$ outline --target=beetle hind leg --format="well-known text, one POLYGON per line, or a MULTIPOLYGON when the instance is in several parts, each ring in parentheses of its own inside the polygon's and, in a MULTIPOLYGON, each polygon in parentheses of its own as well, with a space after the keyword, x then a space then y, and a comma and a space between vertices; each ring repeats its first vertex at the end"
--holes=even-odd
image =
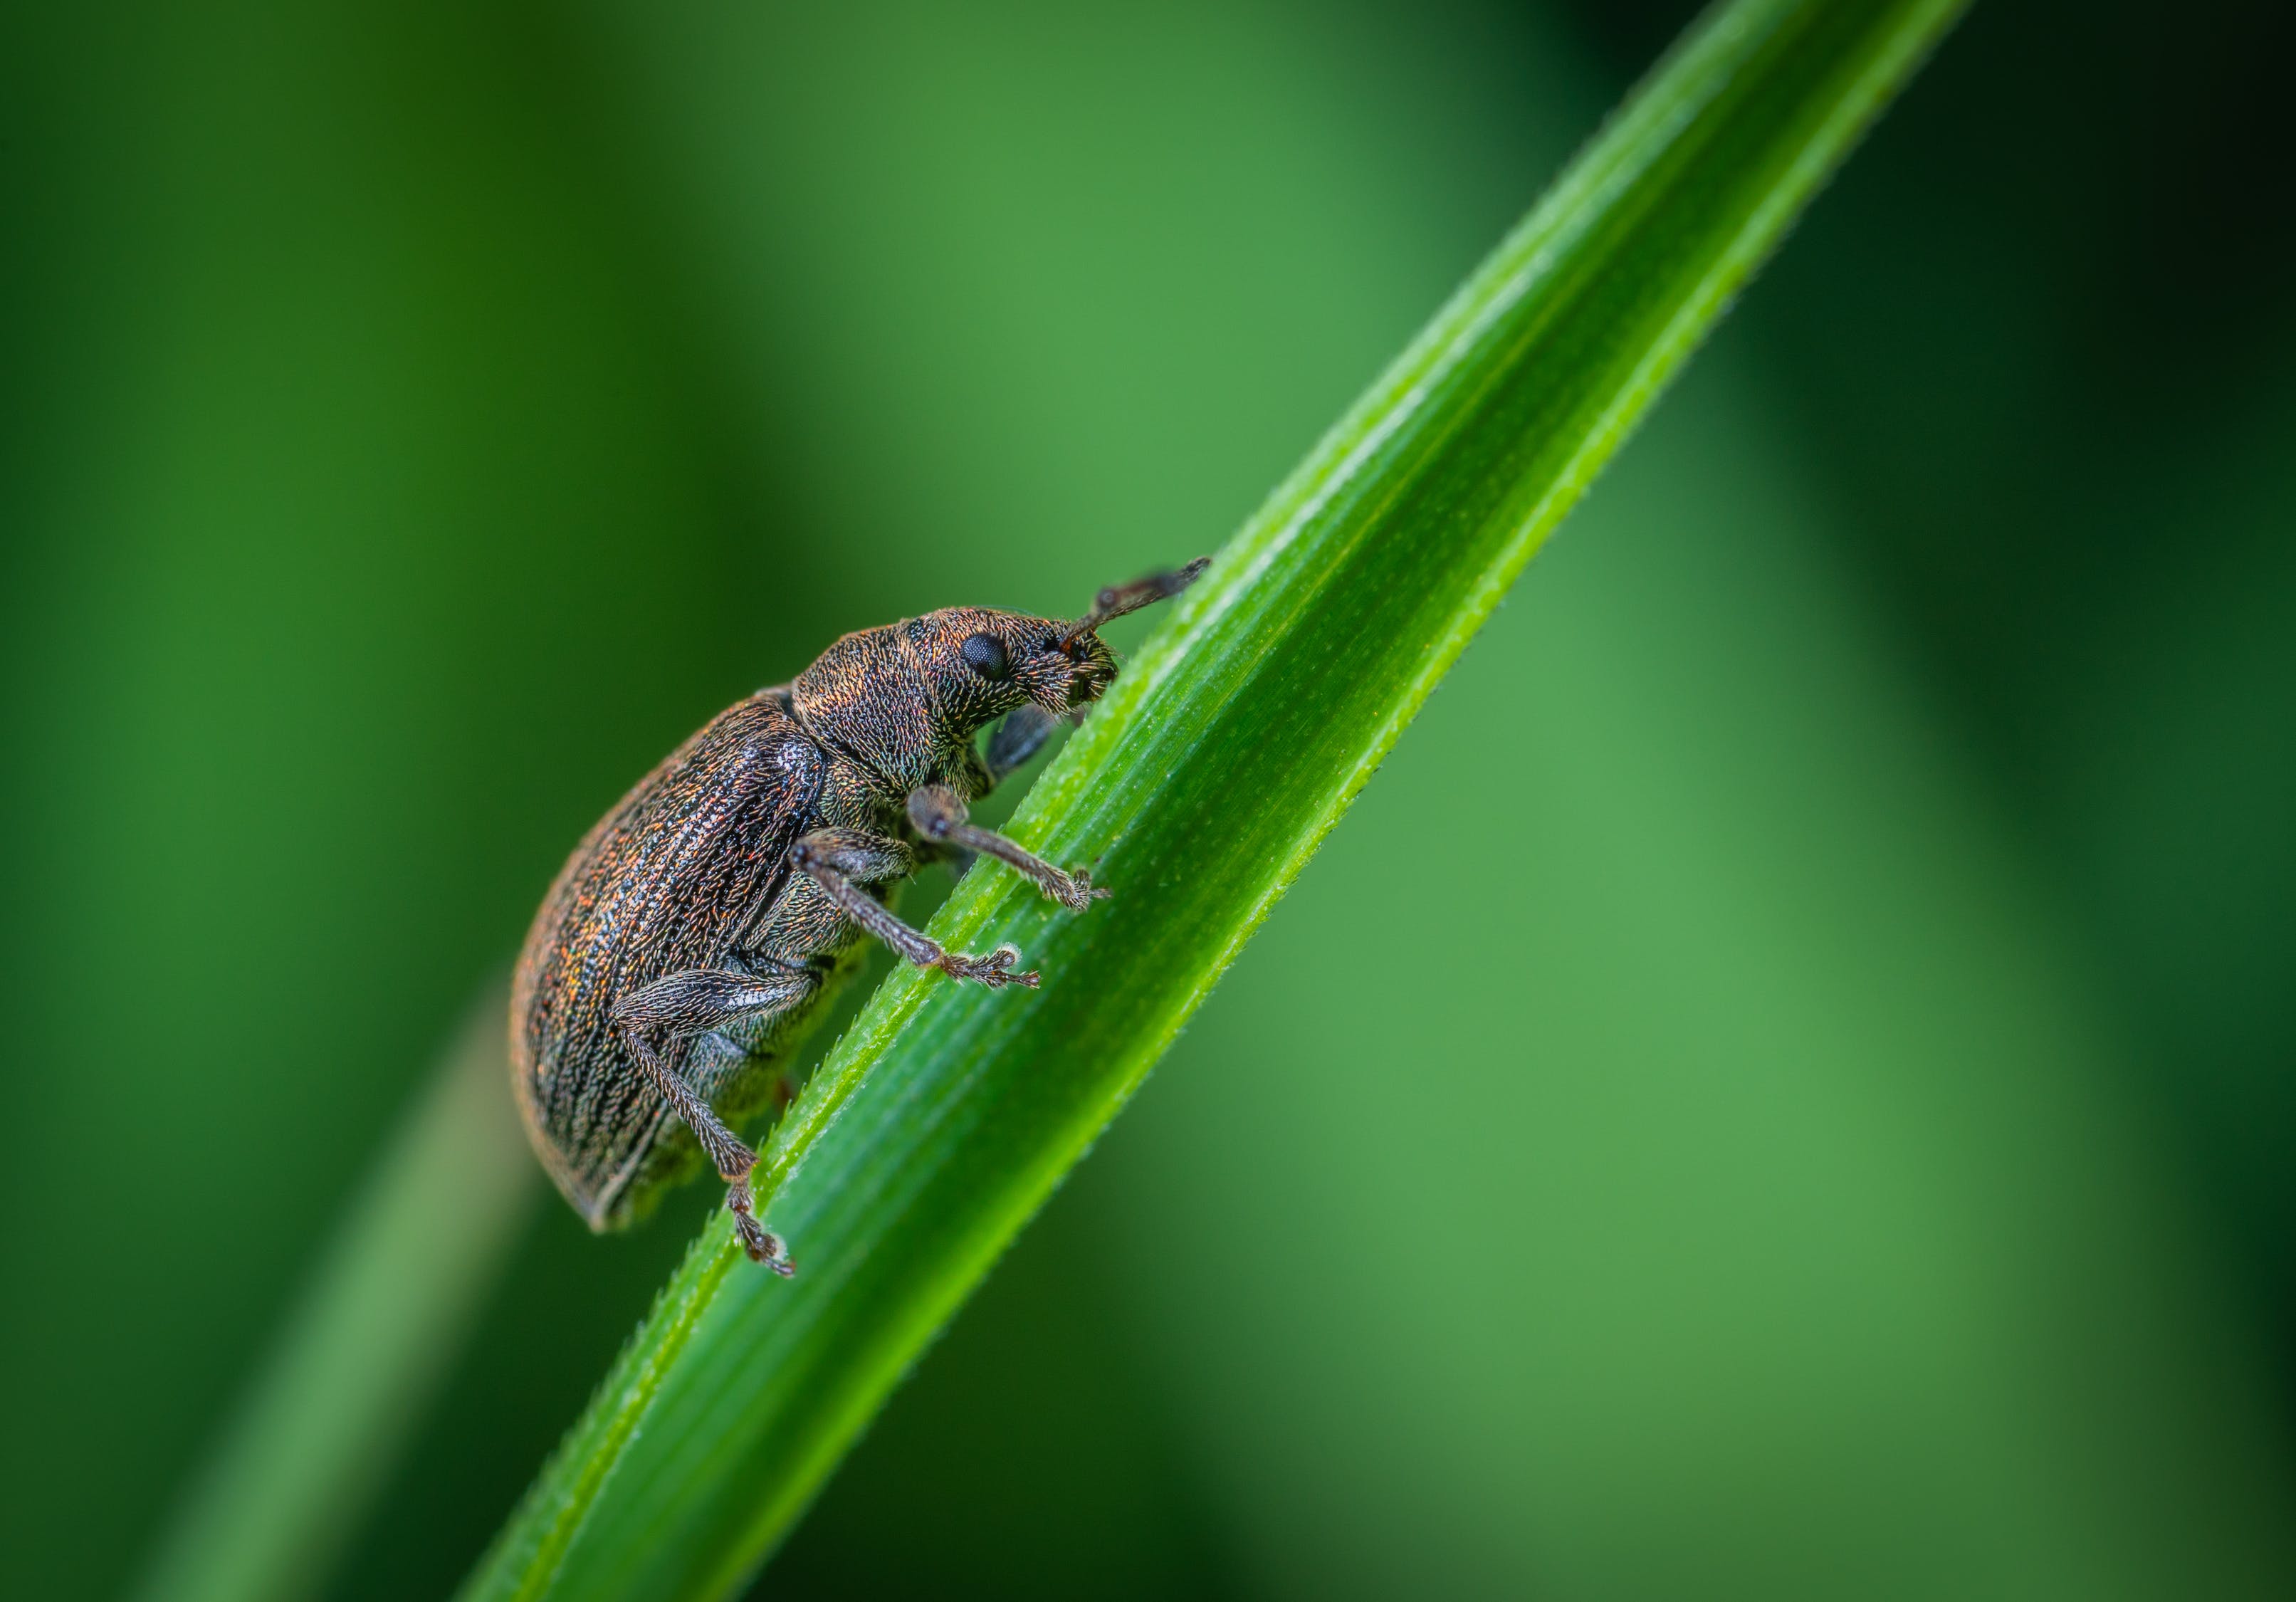
POLYGON ((622 998, 611 1011, 616 1026, 660 1093, 691 1130, 728 1188, 726 1205, 748 1256, 785 1277, 795 1272, 783 1243, 757 1220, 750 1180, 757 1154, 726 1125, 693 1085, 663 1061, 656 1044, 698 1036, 801 1004, 821 982, 816 975, 802 970, 765 974, 697 969, 666 975, 622 998))

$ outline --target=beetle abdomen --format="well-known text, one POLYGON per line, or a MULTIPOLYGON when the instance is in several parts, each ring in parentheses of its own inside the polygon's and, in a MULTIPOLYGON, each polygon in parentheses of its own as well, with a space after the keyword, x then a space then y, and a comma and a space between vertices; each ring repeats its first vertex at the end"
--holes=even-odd
MULTIPOLYGON (((719 714, 636 785, 576 847, 530 926, 513 983, 511 1026, 512 1084, 537 1154, 568 1199, 597 1228, 619 1221, 645 1197, 632 1194, 631 1179, 650 1166, 668 1109, 611 1019, 620 998, 669 973, 724 965, 742 932, 783 889, 789 845, 809 826, 820 799, 823 758, 788 712, 779 691, 765 691, 719 714)), ((667 1059, 675 1070, 688 1047, 679 1041, 667 1059)), ((738 1076, 715 1075, 731 1096, 738 1076)))

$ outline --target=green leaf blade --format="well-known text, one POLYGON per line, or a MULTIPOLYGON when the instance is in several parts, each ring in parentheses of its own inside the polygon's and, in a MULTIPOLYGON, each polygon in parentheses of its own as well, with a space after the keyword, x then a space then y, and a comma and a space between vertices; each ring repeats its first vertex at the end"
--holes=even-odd
MULTIPOLYGON (((1505 591, 1828 175, 1962 8, 1952 0, 1741 0, 1694 28, 1518 228, 1229 545, 1030 794, 1011 832, 1057 862, 1089 862, 1115 895, 1080 917, 1057 912, 1004 874, 970 875, 933 924, 937 939, 970 950, 1012 940, 1045 974, 1041 990, 988 992, 906 971, 887 981, 768 1144, 758 1187, 767 1218, 793 1244, 800 1277, 784 1284, 742 1264, 723 1222, 708 1230, 464 1594, 472 1598, 724 1597, 744 1584, 916 1356, 1127 1099, 1322 840, 1505 591)), ((1366 933, 1361 992, 1433 981, 1431 954, 1383 949, 1366 933)), ((1430 869, 1459 859, 1461 842, 1430 842, 1430 869)), ((1171 1271, 1186 1272, 1187 1243, 1174 1241, 1171 1271)))

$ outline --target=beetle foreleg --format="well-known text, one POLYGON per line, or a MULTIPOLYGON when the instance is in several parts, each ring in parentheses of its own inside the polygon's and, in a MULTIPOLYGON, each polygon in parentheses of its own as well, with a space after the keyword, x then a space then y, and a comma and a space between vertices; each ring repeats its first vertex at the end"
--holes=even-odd
MULTIPOLYGON (((980 782, 971 788, 975 798, 987 794, 1031 759, 1042 747, 1062 720, 1034 702, 1028 702, 1005 716, 992 731, 978 767, 980 782)), ((977 856, 973 850, 952 843, 944 845, 937 855, 958 879, 969 871, 977 856)))
POLYGON ((820 982, 806 971, 765 974, 697 969, 668 974, 623 998, 612 1009, 612 1020, 657 1089, 694 1135, 728 1188, 726 1204, 748 1255, 785 1277, 794 1272, 783 1244, 756 1220, 750 1179, 757 1154, 726 1125, 694 1088, 664 1062, 655 1048, 656 1039, 677 1039, 701 1034, 759 1013, 781 1011, 802 1000, 820 982))
POLYGON ((1037 704, 1029 702, 1005 716, 989 737, 985 759, 992 786, 1025 763, 1043 746, 1061 720, 1037 704))
POLYGON ((1088 908, 1092 900, 1108 896, 1108 891, 1092 886, 1087 872, 1062 870, 999 834, 970 824, 964 797, 946 786, 931 784, 911 793, 906 807, 912 823, 927 840, 964 850, 995 857, 1033 881, 1047 897, 1078 913, 1088 908))
POLYGON ((801 837, 790 849, 791 866, 808 875, 857 924, 916 966, 937 968, 956 979, 974 981, 994 989, 1014 982, 1035 989, 1039 976, 1033 971, 1013 971, 1020 956, 1017 947, 1004 945, 985 957, 950 951, 905 923, 860 887, 906 876, 914 867, 914 853, 900 841, 844 829, 825 829, 801 837))

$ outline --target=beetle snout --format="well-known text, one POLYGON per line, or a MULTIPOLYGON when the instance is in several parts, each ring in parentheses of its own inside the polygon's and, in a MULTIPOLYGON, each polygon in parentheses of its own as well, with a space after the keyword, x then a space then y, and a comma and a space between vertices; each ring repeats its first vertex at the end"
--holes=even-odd
POLYGON ((1095 635, 1078 628, 1063 635, 1058 632, 1059 624, 1042 624, 1045 632, 1021 647, 1016 660, 1013 683, 1032 702, 1054 717, 1064 717, 1098 699, 1117 675, 1117 663, 1110 648, 1095 635))
POLYGON ((1068 699, 1070 708, 1082 706, 1098 699, 1116 677, 1117 668, 1111 652, 1095 637, 1087 637, 1069 677, 1068 699))

